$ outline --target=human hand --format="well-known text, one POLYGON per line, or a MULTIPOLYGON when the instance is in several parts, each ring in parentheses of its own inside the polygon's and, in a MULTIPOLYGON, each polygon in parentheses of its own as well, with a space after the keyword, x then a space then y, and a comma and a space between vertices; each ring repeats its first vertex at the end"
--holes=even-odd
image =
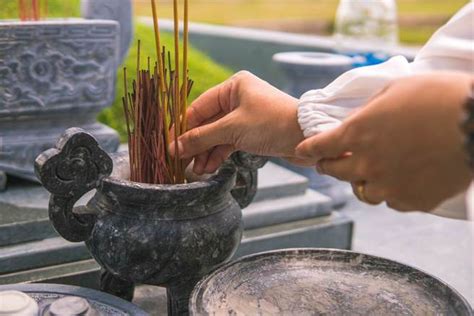
POLYGON ((370 203, 376 204, 386 201, 389 207, 404 211, 415 210, 428 211, 433 209, 446 199, 467 188, 471 180, 471 176, 463 146, 463 136, 459 126, 463 111, 463 105, 469 93, 472 77, 464 74, 444 73, 431 74, 400 79, 392 83, 383 91, 372 99, 369 104, 351 116, 337 129, 309 138, 297 147, 297 156, 318 162, 318 169, 321 173, 333 176, 341 180, 352 182, 355 189, 362 182, 364 199, 370 203))
MULTIPOLYGON (((181 159, 189 159, 195 157, 194 166, 194 172, 198 174, 214 172, 234 151, 240 150, 259 155, 293 157, 295 148, 304 138, 297 120, 297 106, 298 100, 286 94, 248 72, 243 71, 238 73, 225 82, 211 89, 199 97, 187 111, 188 125, 188 131, 178 139, 178 151, 181 159)), ((170 152, 174 153, 174 142, 170 146, 170 152)))

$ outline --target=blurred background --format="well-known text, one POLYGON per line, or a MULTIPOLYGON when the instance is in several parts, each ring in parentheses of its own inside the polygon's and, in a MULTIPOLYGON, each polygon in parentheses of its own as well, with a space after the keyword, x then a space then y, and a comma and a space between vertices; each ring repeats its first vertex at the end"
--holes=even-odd
MULTIPOLYGON (((318 35, 330 35, 334 31, 335 18, 339 0, 208 0, 192 0, 190 3, 193 21, 223 25, 258 28, 271 30, 318 35)), ((463 0, 397 0, 400 34, 400 42, 406 44, 418 45, 425 42, 437 28, 443 24, 461 7, 469 1, 463 0)), ((135 0, 136 15, 150 15, 149 0, 135 0)), ((166 6, 160 15, 168 18, 172 17, 171 6, 166 6)), ((167 3, 171 0, 158 2, 167 3)))
MULTIPOLYGON (((338 8, 342 1, 336 0, 191 0, 190 4, 190 21, 222 26, 241 27, 257 30, 267 30, 315 36, 330 36, 334 33, 338 8)), ((191 42, 200 50, 192 49, 190 60, 193 79, 196 81, 191 97, 193 99, 210 87, 226 79, 235 71, 242 69, 248 69, 281 88, 285 86, 271 61, 270 51, 265 54, 258 54, 254 50, 267 49, 268 45, 252 46, 245 49, 253 51, 252 55, 239 59, 232 57, 232 52, 224 47, 213 47, 208 50, 204 46, 214 45, 215 41, 210 44, 198 38, 195 42, 191 33, 191 42)), ((447 21, 458 10, 469 1, 466 0, 393 0, 377 2, 392 2, 396 4, 399 44, 406 46, 419 46, 426 42, 435 30, 447 21)), ((134 12, 137 22, 135 27, 136 39, 142 39, 144 55, 154 56, 154 43, 145 39, 152 38, 153 32, 149 23, 143 23, 143 17, 151 17, 150 0, 134 0, 134 12)), ((100 120, 119 131, 125 141, 125 130, 120 98, 123 94, 122 85, 117 85, 117 96, 115 104, 100 115, 100 120)), ((63 17, 80 16, 80 0, 49 0, 49 17, 63 17)), ((17 0, 1 0, 0 19, 12 19, 18 17, 17 0)), ((158 0, 159 16, 168 19, 172 17, 172 0, 158 0)), ((136 46, 134 42, 130 50, 129 56, 125 63, 129 67, 133 67, 136 56, 136 46)), ((276 47, 274 52, 297 49, 299 45, 292 47, 276 47)), ((171 38, 165 34, 165 44, 170 45, 171 38)), ((311 49, 302 47, 304 51, 311 49)))

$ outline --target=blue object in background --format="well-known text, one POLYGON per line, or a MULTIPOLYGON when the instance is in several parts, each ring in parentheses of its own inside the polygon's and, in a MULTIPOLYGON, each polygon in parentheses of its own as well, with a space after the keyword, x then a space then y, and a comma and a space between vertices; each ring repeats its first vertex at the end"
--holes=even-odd
POLYGON ((353 62, 352 66, 355 68, 367 66, 376 65, 384 62, 388 60, 391 56, 387 54, 378 52, 377 53, 373 52, 366 52, 364 53, 360 53, 344 54, 347 56, 352 58, 353 62))

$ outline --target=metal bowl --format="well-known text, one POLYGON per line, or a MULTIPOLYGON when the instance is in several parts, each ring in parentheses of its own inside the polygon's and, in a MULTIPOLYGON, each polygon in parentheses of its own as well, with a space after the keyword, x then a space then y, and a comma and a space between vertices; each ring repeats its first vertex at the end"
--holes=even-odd
POLYGON ((349 251, 324 249, 291 249, 279 251, 274 251, 247 256, 222 267, 202 280, 194 289, 190 302, 191 315, 321 315, 472 315, 473 311, 468 303, 460 294, 443 282, 417 269, 390 260, 349 251))

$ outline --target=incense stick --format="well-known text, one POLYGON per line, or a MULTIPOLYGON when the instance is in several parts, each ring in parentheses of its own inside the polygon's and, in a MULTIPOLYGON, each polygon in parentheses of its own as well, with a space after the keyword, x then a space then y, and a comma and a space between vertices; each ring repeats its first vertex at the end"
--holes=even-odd
POLYGON ((185 182, 184 171, 184 165, 180 159, 177 150, 172 160, 168 152, 169 138, 169 129, 173 128, 174 142, 184 132, 187 124, 185 112, 187 105, 187 99, 194 83, 188 77, 188 1, 185 0, 184 17, 182 84, 180 78, 181 72, 179 38, 179 24, 178 1, 173 0, 174 22, 174 64, 171 58, 171 52, 161 47, 157 9, 155 0, 151 0, 156 49, 156 62, 152 65, 150 57, 147 58, 147 69, 141 69, 141 44, 138 40, 137 68, 136 75, 130 92, 127 82, 128 78, 128 71, 124 67, 124 88, 127 94, 122 98, 129 143, 129 150, 131 181, 154 184, 176 184, 185 182))
POLYGON ((187 132, 187 115, 186 117, 187 108, 188 102, 187 104, 188 90, 188 53, 189 31, 189 5, 188 0, 185 0, 184 5, 184 23, 183 21, 184 26, 183 33, 183 86, 184 88, 183 105, 181 109, 181 114, 183 118, 182 123, 183 121, 183 126, 181 127, 182 133, 187 132))
POLYGON ((33 19, 37 21, 40 19, 40 15, 38 3, 39 0, 32 0, 32 7, 33 15, 33 19))
POLYGON ((43 6, 41 0, 18 0, 18 9, 19 17, 21 21, 26 21, 31 20, 36 21, 41 20, 42 15, 41 11, 43 11, 45 17, 48 15, 48 4, 47 0, 44 0, 43 6))
POLYGON ((19 17, 21 21, 22 21, 26 20, 25 9, 25 4, 24 0, 19 0, 18 5, 19 17))

